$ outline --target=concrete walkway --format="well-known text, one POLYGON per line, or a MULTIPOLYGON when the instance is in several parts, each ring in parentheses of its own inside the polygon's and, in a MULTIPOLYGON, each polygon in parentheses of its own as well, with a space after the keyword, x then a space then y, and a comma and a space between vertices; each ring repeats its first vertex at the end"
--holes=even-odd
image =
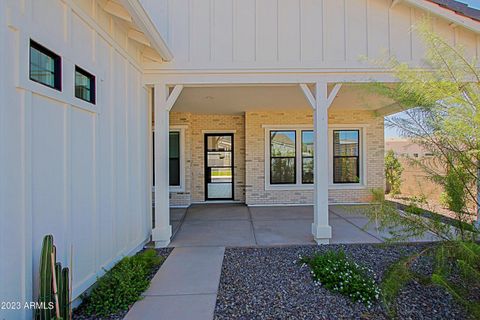
MULTIPOLYGON (((185 209, 172 209, 172 225, 175 232, 170 247, 211 246, 241 247, 248 246, 267 246, 315 244, 311 231, 311 225, 313 221, 313 206, 295 206, 249 207, 238 204, 210 204, 206 205, 195 205, 185 209)), ((331 244, 368 243, 380 243, 390 236, 387 232, 381 232, 372 224, 368 225, 368 218, 362 214, 362 208, 337 205, 331 205, 329 209, 329 222, 332 228, 331 244)), ((435 236, 428 235, 423 239, 408 239, 412 241, 435 241, 435 236)))
POLYGON ((225 247, 185 247, 174 249, 152 280, 149 288, 144 294, 144 298, 136 303, 124 318, 130 320, 149 319, 168 320, 189 320, 193 319, 200 320, 209 320, 213 319, 219 282, 225 247))

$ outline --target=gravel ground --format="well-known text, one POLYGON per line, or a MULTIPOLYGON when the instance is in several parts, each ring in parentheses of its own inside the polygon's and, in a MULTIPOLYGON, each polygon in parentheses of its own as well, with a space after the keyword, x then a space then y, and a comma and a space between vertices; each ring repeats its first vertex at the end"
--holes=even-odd
MULTIPOLYGON (((380 319, 389 319, 379 303, 370 310, 361 304, 352 302, 339 294, 335 294, 313 283, 308 266, 301 268, 297 262, 299 255, 303 256, 332 249, 342 249, 358 263, 362 264, 373 270, 377 281, 381 279, 388 266, 403 256, 418 252, 429 244, 401 245, 361 245, 303 246, 267 248, 226 248, 215 312, 215 319, 380 319)), ((467 317, 462 308, 458 306, 451 296, 441 288, 421 285, 412 281, 404 289, 397 300, 398 315, 402 319, 466 319, 467 317)))
MULTIPOLYGON (((86 312, 81 304, 79 307, 74 310, 72 318, 76 320, 119 320, 124 318, 128 311, 129 310, 122 311, 118 313, 111 315, 107 317, 89 316, 83 313, 86 312)), ((156 249, 158 255, 166 259, 170 253, 174 248, 163 248, 161 249, 156 249)), ((154 276, 162 265, 159 265, 153 269, 148 278, 150 281, 154 276)))

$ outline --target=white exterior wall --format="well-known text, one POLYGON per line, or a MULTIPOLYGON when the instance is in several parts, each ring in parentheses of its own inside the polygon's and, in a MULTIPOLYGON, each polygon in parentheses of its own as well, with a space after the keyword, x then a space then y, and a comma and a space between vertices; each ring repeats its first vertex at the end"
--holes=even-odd
MULTIPOLYGON (((142 0, 152 19, 165 36, 175 56, 174 61, 163 65, 150 64, 146 68, 166 70, 218 69, 225 70, 244 69, 268 69, 279 71, 291 69, 309 71, 322 70, 379 68, 371 65, 362 58, 374 59, 390 54, 395 55, 401 61, 419 65, 424 57, 424 48, 417 34, 410 32, 412 26, 420 21, 427 12, 402 2, 391 8, 392 0, 142 0)), ((434 30, 443 35, 452 43, 462 44, 470 55, 475 56, 480 52, 480 36, 460 26, 456 27, 450 26, 451 22, 432 14, 435 19, 434 30)), ((451 14, 449 10, 441 9, 451 14)))
MULTIPOLYGON (((43 236, 52 232, 57 249, 57 259, 68 266, 73 259, 73 299, 93 284, 104 268, 109 268, 120 258, 137 250, 147 239, 151 233, 150 183, 147 172, 149 160, 149 130, 148 93, 142 82, 140 47, 128 40, 125 29, 113 18, 100 9, 96 1, 83 0, 73 1, 41 0, 18 1, 12 0, 0 3, 0 67, 2 74, 0 85, 0 235, 0 301, 32 301, 36 296, 31 284, 37 285, 38 263, 43 236), (30 37, 62 57, 62 93, 29 80, 29 41, 30 37), (74 97, 74 64, 94 73, 97 81, 97 104, 93 106, 74 97)), ((27 319, 30 312, 26 310, 0 311, 0 319, 27 319)))

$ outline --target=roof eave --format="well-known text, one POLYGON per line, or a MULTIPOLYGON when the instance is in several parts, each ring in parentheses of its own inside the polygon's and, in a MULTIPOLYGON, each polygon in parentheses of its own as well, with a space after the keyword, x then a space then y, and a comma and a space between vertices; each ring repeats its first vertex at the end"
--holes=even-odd
POLYGON ((142 4, 137 0, 119 0, 126 10, 128 10, 133 20, 137 26, 144 34, 149 40, 153 49, 156 50, 163 60, 168 62, 172 60, 174 56, 172 52, 165 41, 160 33, 144 9, 142 4))
POLYGON ((459 14, 447 8, 439 6, 439 5, 432 2, 421 0, 403 0, 407 3, 419 8, 427 11, 451 21, 458 25, 477 33, 480 33, 480 22, 465 16, 459 14))

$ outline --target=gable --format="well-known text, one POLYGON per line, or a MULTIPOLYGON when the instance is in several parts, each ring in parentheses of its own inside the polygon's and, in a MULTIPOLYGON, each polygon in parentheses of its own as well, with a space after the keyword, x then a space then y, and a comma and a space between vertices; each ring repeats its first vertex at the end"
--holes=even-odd
MULTIPOLYGON (((389 53, 396 56, 399 60, 420 66, 425 52, 421 39, 411 31, 411 26, 421 21, 432 6, 461 18, 480 27, 480 22, 456 14, 428 0, 406 0, 402 1, 382 0, 189 0, 142 0, 153 20, 162 31, 175 57, 172 62, 162 65, 161 69, 286 69, 325 70, 342 68, 357 69, 379 68, 364 61, 382 57, 389 53)), ((478 34, 459 23, 454 23, 443 16, 433 13, 434 28, 450 42, 463 45, 470 56, 477 56, 480 47, 478 34)), ((147 68, 159 68, 154 64, 147 64, 147 68)))

